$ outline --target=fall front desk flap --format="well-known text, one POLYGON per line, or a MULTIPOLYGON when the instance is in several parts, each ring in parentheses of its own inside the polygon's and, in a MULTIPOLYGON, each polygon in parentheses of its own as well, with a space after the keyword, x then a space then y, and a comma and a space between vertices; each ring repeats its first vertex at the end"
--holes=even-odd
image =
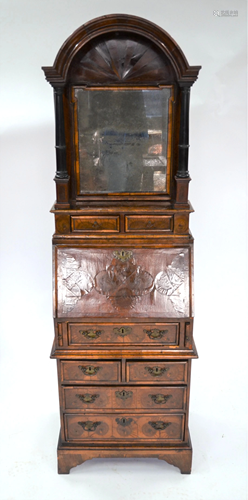
POLYGON ((120 317, 188 317, 192 315, 191 292, 191 274, 192 251, 191 247, 163 249, 96 249, 68 248, 57 246, 55 250, 56 281, 55 298, 57 317, 89 317, 102 315, 120 317))

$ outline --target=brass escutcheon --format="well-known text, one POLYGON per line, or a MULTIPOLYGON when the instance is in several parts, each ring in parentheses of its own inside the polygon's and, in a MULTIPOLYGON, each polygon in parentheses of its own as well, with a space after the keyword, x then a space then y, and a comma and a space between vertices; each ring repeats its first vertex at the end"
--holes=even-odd
POLYGON ((125 427, 130 425, 133 420, 132 418, 128 418, 125 417, 121 418, 117 418, 116 420, 117 424, 122 426, 125 427))
POLYGON ((167 402, 170 397, 172 397, 171 395, 167 395, 158 394, 154 395, 149 395, 149 396, 153 401, 154 403, 159 404, 165 404, 167 402))
POLYGON ((84 422, 78 422, 78 423, 85 431, 89 431, 90 432, 95 430, 102 422, 98 422, 86 421, 84 422))
POLYGON ((168 330, 165 330, 153 329, 151 330, 144 330, 144 334, 145 332, 149 337, 149 338, 153 339, 157 339, 161 338, 166 334, 168 333, 168 330))
POLYGON ((154 222, 150 221, 148 221, 145 226, 147 229, 151 229, 155 227, 155 226, 154 222))
POLYGON ((80 330, 79 333, 83 335, 85 337, 89 339, 95 339, 99 337, 103 332, 99 330, 96 330, 90 329, 88 330, 80 330))
POLYGON ((132 333, 132 328, 130 327, 121 327, 119 328, 113 328, 114 333, 115 333, 119 336, 126 337, 124 336, 128 335, 132 333))
POLYGON ((167 368, 163 367, 145 367, 145 368, 151 375, 156 377, 157 376, 161 376, 164 372, 168 370, 167 368))
POLYGON ((99 371, 100 367, 94 367, 90 365, 91 366, 85 366, 79 365, 78 368, 81 369, 81 370, 84 374, 89 375, 91 376, 96 374, 99 371))
POLYGON ((87 403, 94 403, 95 401, 99 396, 98 394, 86 394, 84 395, 80 394, 76 394, 76 398, 77 396, 82 402, 87 403))
POLYGON ((124 390, 120 391, 116 391, 115 393, 116 397, 121 399, 124 400, 128 399, 128 398, 132 397, 133 393, 132 391, 127 391, 124 390))
POLYGON ((114 257, 122 262, 124 262, 130 259, 133 255, 132 251, 129 251, 122 250, 118 251, 114 251, 113 253, 114 257))
POLYGON ((101 229, 102 226, 96 221, 95 220, 93 224, 92 222, 92 227, 95 229, 101 229))
POLYGON ((148 422, 150 426, 157 430, 163 430, 167 428, 171 423, 172 422, 155 421, 150 421, 148 422))

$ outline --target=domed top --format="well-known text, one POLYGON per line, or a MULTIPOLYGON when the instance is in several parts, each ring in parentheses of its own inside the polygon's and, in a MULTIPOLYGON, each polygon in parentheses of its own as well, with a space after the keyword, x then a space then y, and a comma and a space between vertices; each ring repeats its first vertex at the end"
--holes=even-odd
POLYGON ((191 86, 197 78, 201 66, 190 66, 183 52, 169 34, 150 21, 131 15, 116 14, 105 16, 92 20, 78 28, 64 43, 59 51, 52 67, 43 67, 47 80, 55 87, 60 87, 69 83, 79 85, 106 85, 169 84, 178 82, 180 86, 191 86))

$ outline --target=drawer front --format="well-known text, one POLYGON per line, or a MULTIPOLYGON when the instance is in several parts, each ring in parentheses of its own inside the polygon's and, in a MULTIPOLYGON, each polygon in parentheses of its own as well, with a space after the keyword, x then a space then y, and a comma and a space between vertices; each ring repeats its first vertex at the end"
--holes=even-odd
POLYGON ((149 324, 97 324, 68 323, 68 345, 79 346, 87 344, 94 345, 109 343, 128 344, 156 344, 178 346, 179 340, 179 323, 149 324))
POLYGON ((159 232, 172 232, 173 224, 173 216, 125 216, 125 231, 128 232, 147 232, 145 231, 154 232, 152 231, 159 232))
POLYGON ((170 441, 183 441, 184 421, 184 414, 153 414, 148 415, 126 414, 109 414, 93 415, 68 414, 64 416, 66 440, 73 441, 86 441, 119 439, 120 440, 129 440, 170 441))
POLYGON ((149 388, 145 387, 119 386, 114 387, 62 387, 64 402, 64 406, 65 410, 75 410, 112 409, 131 409, 162 410, 167 409, 180 410, 184 410, 186 402, 186 387, 153 387, 149 388))
POLYGON ((102 382, 120 382, 120 362, 100 362, 89 360, 83 361, 80 360, 76 361, 61 361, 61 379, 62 383, 67 382, 73 383, 77 382, 91 384, 102 382))
POLYGON ((148 359, 146 362, 127 362, 127 382, 150 383, 154 383, 158 384, 165 383, 174 383, 178 384, 187 383, 187 362, 160 362, 162 361, 155 362, 151 362, 150 363, 148 359))
POLYGON ((189 214, 175 214, 174 217, 174 232, 177 234, 187 234, 189 229, 189 214))
POLYGON ((102 216, 71 216, 71 228, 72 232, 119 232, 119 216, 110 216, 106 217, 102 216))

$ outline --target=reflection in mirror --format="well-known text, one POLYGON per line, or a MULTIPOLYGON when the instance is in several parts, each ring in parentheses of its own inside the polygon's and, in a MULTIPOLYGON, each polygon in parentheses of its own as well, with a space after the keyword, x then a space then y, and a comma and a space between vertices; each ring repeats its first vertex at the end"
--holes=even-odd
POLYGON ((78 165, 80 185, 80 193, 133 192, 166 192, 166 181, 169 117, 169 100, 171 96, 171 88, 136 90, 87 90, 80 88, 75 88, 75 96, 77 104, 78 146, 78 165))

